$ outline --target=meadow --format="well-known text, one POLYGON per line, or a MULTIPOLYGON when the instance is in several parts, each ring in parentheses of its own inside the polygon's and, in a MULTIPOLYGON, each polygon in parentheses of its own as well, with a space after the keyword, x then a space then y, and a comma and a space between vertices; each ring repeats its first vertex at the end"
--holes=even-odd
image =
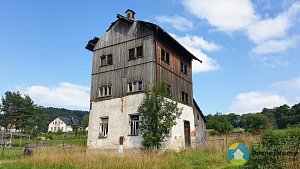
MULTIPOLYGON (((47 140, 45 147, 32 149, 34 153, 30 156, 22 156, 23 147, 14 147, 9 149, 5 149, 4 156, 1 157, 0 168, 7 169, 57 169, 93 169, 102 168, 119 169, 123 168, 134 169, 144 169, 148 168, 153 169, 178 169, 188 169, 192 168, 199 169, 226 169, 249 168, 260 168, 259 166, 267 161, 273 160, 274 167, 281 168, 294 169, 299 162, 299 154, 294 161, 289 161, 290 159, 280 158, 282 159, 275 158, 252 156, 245 166, 234 166, 227 159, 226 152, 228 147, 232 144, 237 142, 246 144, 251 150, 273 149, 275 150, 279 149, 284 150, 292 146, 293 150, 300 150, 299 143, 294 141, 300 138, 300 129, 289 129, 285 130, 275 130, 266 132, 264 135, 258 136, 249 135, 245 134, 238 137, 227 137, 216 136, 210 137, 198 147, 193 149, 186 149, 178 152, 165 150, 155 151, 129 150, 125 150, 123 154, 118 154, 116 150, 93 150, 87 149, 83 138, 77 139, 73 137, 64 140, 68 147, 63 147, 61 143, 61 138, 57 139, 47 140)), ((267 167, 272 166, 269 162, 267 167)))
MULTIPOLYGON (((125 150, 123 155, 119 155, 116 150, 88 150, 82 143, 82 139, 77 139, 65 140, 66 144, 72 145, 68 148, 63 148, 61 145, 61 140, 55 140, 55 139, 46 141, 46 147, 33 149, 33 153, 30 157, 25 157, 21 155, 24 148, 20 147, 14 147, 10 149, 5 149, 5 156, 1 158, 3 162, 0 162, 0 168, 14 169, 39 168, 62 168, 67 169, 80 168, 113 168, 117 169, 122 168, 134 168, 138 169, 149 168, 198 168, 238 168, 232 165, 227 159, 226 154, 226 147, 233 142, 243 142, 249 145, 253 143, 256 139, 252 136, 243 136, 241 137, 227 137, 227 144, 224 148, 225 141, 224 137, 210 137, 208 141, 195 149, 187 149, 179 152, 173 151, 153 151, 131 150, 125 150), (224 142, 219 140, 224 139, 224 142)), ((38 140, 31 140, 34 142, 38 140)))

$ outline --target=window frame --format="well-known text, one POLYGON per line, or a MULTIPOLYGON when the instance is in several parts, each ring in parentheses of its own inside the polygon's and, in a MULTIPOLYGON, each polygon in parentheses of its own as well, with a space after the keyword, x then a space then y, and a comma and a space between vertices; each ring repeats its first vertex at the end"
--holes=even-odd
POLYGON ((102 86, 98 88, 98 93, 97 98, 111 97, 112 95, 112 85, 108 85, 106 86, 102 86))
POLYGON ((106 138, 108 137, 109 125, 108 127, 109 123, 109 117, 100 117, 100 121, 99 125, 100 123, 99 130, 99 137, 97 138, 101 139, 106 138), (101 134, 102 132, 102 136, 101 134))
POLYGON ((127 93, 133 93, 140 92, 144 90, 144 85, 142 80, 137 80, 139 81, 128 82, 127 85, 127 93))
POLYGON ((136 114, 129 114, 129 132, 128 136, 139 136, 140 132, 140 115, 136 114))

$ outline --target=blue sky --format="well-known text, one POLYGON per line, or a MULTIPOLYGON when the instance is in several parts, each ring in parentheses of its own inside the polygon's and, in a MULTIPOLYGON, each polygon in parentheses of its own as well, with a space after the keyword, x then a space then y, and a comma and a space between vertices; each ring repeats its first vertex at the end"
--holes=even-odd
POLYGON ((300 61, 299 57, 300 49, 299 44, 300 1, 292 0, 225 0, 167 0, 145 1, 136 0, 120 1, 42 1, 33 0, 29 1, 4 1, 0 3, 0 93, 2 97, 7 90, 29 94, 38 105, 88 110, 91 74, 92 54, 84 48, 88 40, 96 36, 101 37, 112 22, 116 20, 116 14, 123 14, 129 8, 136 12, 136 19, 148 21, 158 24, 168 32, 200 59, 203 63, 193 63, 193 73, 194 97, 203 110, 204 114, 213 114, 217 112, 227 113, 232 112, 240 114, 259 111, 264 107, 272 107, 284 104, 292 105, 300 102, 300 61))

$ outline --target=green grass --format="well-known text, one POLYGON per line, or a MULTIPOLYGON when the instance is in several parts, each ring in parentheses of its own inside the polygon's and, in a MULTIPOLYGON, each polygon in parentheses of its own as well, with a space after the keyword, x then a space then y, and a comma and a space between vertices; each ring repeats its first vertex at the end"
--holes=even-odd
POLYGON ((0 159, 3 160, 15 159, 21 156, 24 150, 24 148, 22 147, 14 147, 10 148, 3 148, 5 149, 1 148, 0 151, 0 159))

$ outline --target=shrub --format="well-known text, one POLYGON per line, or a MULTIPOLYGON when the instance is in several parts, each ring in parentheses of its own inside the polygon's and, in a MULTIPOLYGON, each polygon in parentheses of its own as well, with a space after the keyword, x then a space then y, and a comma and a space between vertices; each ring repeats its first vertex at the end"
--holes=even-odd
POLYGON ((257 144, 253 144, 251 148, 251 153, 250 158, 248 162, 245 167, 248 168, 274 168, 278 169, 285 168, 299 168, 300 166, 300 128, 299 127, 295 128, 291 128, 283 130, 274 130, 266 131, 262 136, 257 144), (264 154, 260 153, 263 152, 264 154))

